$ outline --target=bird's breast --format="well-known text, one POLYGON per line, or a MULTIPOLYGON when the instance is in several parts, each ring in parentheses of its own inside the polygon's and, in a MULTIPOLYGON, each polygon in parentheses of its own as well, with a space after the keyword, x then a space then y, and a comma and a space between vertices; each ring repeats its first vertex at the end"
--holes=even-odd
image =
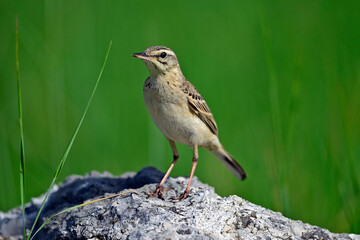
POLYGON ((173 86, 172 87, 166 83, 165 85, 151 85, 146 86, 146 82, 145 84, 143 94, 146 107, 150 115, 160 130, 165 134, 170 131, 168 129, 176 127, 176 122, 180 121, 186 114, 190 114, 188 111, 187 101, 185 97, 179 92, 180 90, 173 86))
POLYGON ((145 82, 143 94, 146 107, 152 119, 161 132, 168 138, 174 141, 191 146, 194 144, 201 145, 208 137, 213 135, 205 124, 194 114, 189 109, 187 99, 185 94, 181 92, 181 89, 173 85, 166 83, 161 85, 157 85, 145 82))

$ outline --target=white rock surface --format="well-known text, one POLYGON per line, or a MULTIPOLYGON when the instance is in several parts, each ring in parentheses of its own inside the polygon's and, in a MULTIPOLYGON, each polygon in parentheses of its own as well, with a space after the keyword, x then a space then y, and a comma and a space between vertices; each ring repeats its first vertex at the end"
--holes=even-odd
MULTIPOLYGON (((110 174, 93 172, 83 177, 79 176, 70 176, 52 195, 43 214, 43 219, 65 208, 105 195, 105 196, 132 188, 136 190, 130 194, 87 205, 58 216, 36 235, 36 239, 200 239, 242 239, 246 240, 295 239, 320 239, 324 240, 333 239, 353 239, 360 240, 360 236, 353 234, 335 234, 321 228, 286 218, 280 214, 251 203, 237 196, 222 198, 215 193, 212 187, 202 183, 195 178, 192 185, 192 194, 185 200, 181 202, 171 200, 172 197, 179 196, 186 186, 187 179, 181 177, 169 179, 166 184, 171 190, 164 192, 165 201, 157 198, 148 198, 146 194, 155 190, 156 184, 161 178, 163 174, 154 168, 149 167, 142 170, 137 174, 133 173, 127 173, 119 177, 114 177, 110 174)), ((0 213, 0 238, 21 239, 20 214, 19 208, 6 213, 0 213)), ((27 207, 27 224, 29 227, 38 207, 37 201, 32 201, 27 207)))

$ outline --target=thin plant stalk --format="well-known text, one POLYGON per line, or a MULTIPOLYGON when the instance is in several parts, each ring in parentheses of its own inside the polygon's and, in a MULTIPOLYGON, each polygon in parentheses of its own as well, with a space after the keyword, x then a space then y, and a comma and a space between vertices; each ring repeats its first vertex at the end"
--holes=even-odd
POLYGON ((55 217, 61 214, 72 210, 81 207, 86 206, 86 205, 101 201, 111 198, 121 195, 122 198, 124 194, 126 194, 135 191, 133 188, 133 190, 125 191, 127 192, 122 192, 117 194, 102 198, 91 201, 81 204, 68 208, 57 213, 48 218, 39 228, 30 239, 31 240, 35 237, 40 230, 44 227, 55 217))
POLYGON ((35 227, 39 217, 42 211, 46 201, 56 180, 62 169, 76 137, 81 126, 88 109, 92 100, 96 90, 106 64, 111 47, 112 43, 112 41, 111 40, 108 49, 102 68, 98 77, 95 85, 84 112, 74 132, 64 153, 55 173, 52 181, 47 191, 44 199, 36 217, 34 222, 30 231, 27 239, 30 239, 32 233, 35 227))
POLYGON ((19 115, 20 137, 20 196, 21 200, 22 216, 23 228, 23 232, 24 240, 26 237, 25 216, 25 199, 24 201, 25 195, 25 160, 24 139, 23 131, 22 110, 21 85, 20 80, 19 59, 19 43, 18 22, 18 16, 16 16, 16 39, 15 43, 16 61, 17 84, 18 92, 18 109, 19 115))

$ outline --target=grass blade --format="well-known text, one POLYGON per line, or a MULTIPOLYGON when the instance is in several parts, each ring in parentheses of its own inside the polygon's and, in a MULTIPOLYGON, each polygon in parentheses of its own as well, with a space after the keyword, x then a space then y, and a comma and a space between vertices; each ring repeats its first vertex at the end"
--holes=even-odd
POLYGON ((111 198, 121 195, 122 195, 135 191, 135 189, 120 193, 106 197, 98 199, 88 202, 71 207, 61 211, 53 215, 46 220, 39 228, 30 239, 31 240, 35 237, 38 232, 44 227, 55 217, 61 214, 72 210, 86 205, 100 201, 102 201, 111 198))
POLYGON ((74 132, 73 136, 72 136, 68 145, 63 155, 61 160, 55 173, 52 181, 47 191, 44 199, 37 215, 28 236, 28 240, 30 238, 33 231, 40 215, 47 199, 53 186, 55 183, 56 179, 60 173, 63 167, 69 153, 76 137, 79 130, 81 126, 88 109, 96 90, 106 64, 111 47, 112 43, 112 41, 111 40, 108 49, 102 68, 98 77, 95 85, 84 112, 74 132))
POLYGON ((16 61, 17 83, 18 93, 18 107, 19 115, 20 137, 20 193, 21 201, 22 215, 23 229, 23 233, 24 239, 26 238, 25 219, 25 203, 24 199, 25 193, 25 160, 24 139, 23 131, 22 110, 21 89, 20 79, 19 60, 19 53, 18 20, 18 16, 16 16, 16 39, 15 43, 16 61))

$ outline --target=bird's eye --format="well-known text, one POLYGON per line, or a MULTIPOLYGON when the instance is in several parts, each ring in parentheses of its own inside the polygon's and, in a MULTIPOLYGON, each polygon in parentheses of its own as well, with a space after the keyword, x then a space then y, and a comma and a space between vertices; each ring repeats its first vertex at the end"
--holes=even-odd
POLYGON ((160 55, 161 58, 165 58, 167 56, 166 52, 162 52, 160 55))

